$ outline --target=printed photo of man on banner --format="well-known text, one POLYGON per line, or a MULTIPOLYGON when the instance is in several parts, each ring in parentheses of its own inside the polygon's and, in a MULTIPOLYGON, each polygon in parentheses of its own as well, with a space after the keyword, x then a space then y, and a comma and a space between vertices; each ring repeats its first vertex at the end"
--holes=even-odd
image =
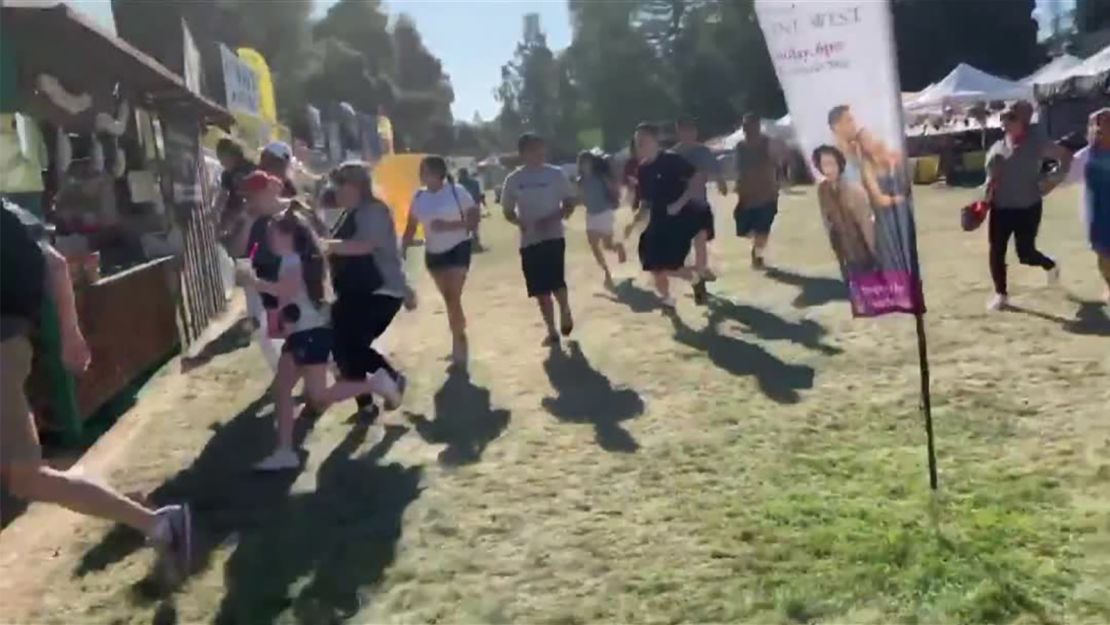
POLYGON ((880 0, 855 1, 789 2, 757 0, 757 14, 798 135, 808 156, 817 184, 818 210, 847 285, 854 316, 871 317, 893 312, 924 313, 908 168, 905 156, 901 102, 888 2, 880 0))

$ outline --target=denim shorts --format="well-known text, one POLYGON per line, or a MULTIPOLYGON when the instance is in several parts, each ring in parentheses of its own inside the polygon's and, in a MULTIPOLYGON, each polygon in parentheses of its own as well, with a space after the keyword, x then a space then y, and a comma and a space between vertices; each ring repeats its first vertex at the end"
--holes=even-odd
POLYGON ((291 353, 295 363, 299 366, 326 364, 329 360, 333 344, 332 330, 327 327, 320 327, 293 333, 285 338, 282 349, 282 353, 291 353))

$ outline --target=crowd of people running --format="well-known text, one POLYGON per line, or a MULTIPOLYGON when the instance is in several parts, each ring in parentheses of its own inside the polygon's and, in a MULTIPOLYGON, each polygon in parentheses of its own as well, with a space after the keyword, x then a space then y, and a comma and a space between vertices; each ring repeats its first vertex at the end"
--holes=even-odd
MULTIPOLYGON (((266 146, 256 166, 233 141, 223 141, 217 151, 223 170, 219 202, 221 241, 238 262, 237 276, 247 295, 248 316, 275 376, 271 385, 278 431, 273 453, 254 466, 262 472, 296 469, 302 460, 294 448, 294 386, 303 379, 306 410, 318 413, 334 403, 355 397, 362 411, 395 410, 403 401, 407 378, 374 346, 402 308, 415 309, 418 303, 404 266, 419 230, 423 232, 424 262, 445 304, 452 341, 451 365, 466 368, 470 349, 462 295, 474 253, 481 250, 478 235, 484 198, 469 175, 454 181, 444 157, 428 155, 420 164, 420 182, 400 237, 392 210, 375 195, 369 168, 362 162, 346 162, 330 172, 319 202, 339 210, 332 224, 299 196, 288 175, 292 151, 281 142, 266 146)), ((636 249, 641 268, 650 275, 663 307, 673 313, 672 278, 691 282, 695 303, 706 304, 707 284, 717 279, 710 267, 709 243, 715 238, 714 219, 706 188, 711 181, 725 195, 728 187, 713 152, 699 142, 695 123, 682 119, 675 124, 678 143, 664 150, 660 126, 644 123, 635 128, 629 161, 618 180, 607 160, 589 152, 579 155, 575 182, 547 161, 545 141, 534 133, 521 136, 517 146, 522 164, 505 178, 500 198, 504 217, 519 230, 520 262, 526 294, 536 301, 546 331, 541 343, 554 348, 575 329, 565 274, 565 221, 584 204, 587 242, 608 287, 613 286, 609 255, 624 264, 632 233, 639 229, 636 249), (635 211, 630 226, 618 234, 615 221, 623 186, 635 211)), ((192 522, 185 504, 151 509, 77 472, 54 470, 43 463, 34 422, 23 387, 31 369, 32 349, 29 335, 45 298, 50 298, 59 313, 64 362, 77 373, 89 366, 89 352, 78 323, 67 263, 41 236, 34 217, 5 201, 2 213, 3 394, 0 468, 6 485, 18 498, 59 504, 75 511, 120 522, 143 532, 172 572, 188 572, 192 522)), ((1049 141, 1031 123, 1031 108, 1018 104, 1004 115, 1005 135, 988 153, 989 264, 996 294, 989 307, 999 310, 1007 305, 1005 250, 1013 236, 1021 263, 1043 267, 1053 281, 1058 278, 1058 264, 1035 248, 1043 195, 1062 181, 1082 182, 1089 239, 1110 297, 1110 108, 1090 116, 1089 146, 1074 157, 1049 141), (1060 175, 1046 180, 1040 173, 1044 157, 1060 161, 1060 175)), ((752 238, 751 263, 761 269, 777 211, 779 147, 761 132, 757 116, 743 118, 744 138, 735 149, 738 198, 734 212, 737 235, 752 238)), ((843 159, 832 149, 813 154, 818 170, 843 173, 843 159)))

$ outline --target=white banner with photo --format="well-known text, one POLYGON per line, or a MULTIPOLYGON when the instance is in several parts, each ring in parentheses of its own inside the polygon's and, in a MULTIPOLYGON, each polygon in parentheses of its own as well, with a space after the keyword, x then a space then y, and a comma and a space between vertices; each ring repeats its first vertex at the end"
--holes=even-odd
POLYGON ((824 0, 812 2, 757 0, 756 11, 798 135, 817 182, 815 216, 820 215, 849 289, 852 311, 857 316, 875 316, 893 312, 924 313, 912 209, 911 185, 906 164, 900 91, 893 40, 891 9, 887 0, 824 0))

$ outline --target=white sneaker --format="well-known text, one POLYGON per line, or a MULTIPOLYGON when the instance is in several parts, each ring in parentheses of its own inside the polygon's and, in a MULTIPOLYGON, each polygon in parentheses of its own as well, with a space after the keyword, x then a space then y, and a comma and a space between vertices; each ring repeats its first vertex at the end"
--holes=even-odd
POLYGON ((996 293, 988 303, 987 308, 990 311, 1000 311, 1009 307, 1009 300, 1007 295, 997 294, 996 293))
POLYGON ((377 370, 371 377, 370 381, 374 392, 383 398, 383 406, 388 411, 394 410, 401 405, 403 397, 403 391, 400 383, 394 379, 384 368, 377 370))
POLYGON ((1060 282, 1060 276, 1061 272, 1059 262, 1053 268, 1046 271, 1046 276, 1048 287, 1057 287, 1060 282))
POLYGON ((254 465, 256 471, 270 472, 294 469, 300 466, 300 459, 294 450, 290 449, 278 449, 266 458, 254 465))

